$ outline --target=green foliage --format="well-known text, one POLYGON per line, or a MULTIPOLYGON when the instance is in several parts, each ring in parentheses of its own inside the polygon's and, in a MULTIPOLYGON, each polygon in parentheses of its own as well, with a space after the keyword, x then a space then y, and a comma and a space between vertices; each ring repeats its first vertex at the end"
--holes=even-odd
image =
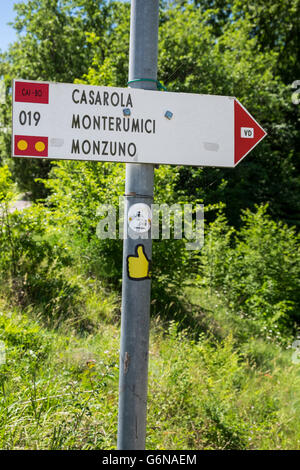
MULTIPOLYGON (((149 411, 148 422, 148 449, 249 449, 286 448, 287 442, 284 436, 288 426, 286 420, 290 419, 296 436, 299 432, 296 425, 297 395, 296 388, 288 392, 292 377, 298 382, 299 378, 296 371, 289 363, 290 358, 278 355, 278 351, 270 349, 268 360, 269 370, 261 372, 252 368, 235 349, 233 338, 229 335, 221 343, 211 342, 203 336, 197 341, 191 341, 187 332, 178 331, 178 324, 172 322, 167 333, 157 334, 151 350, 149 411), (275 358, 281 357, 282 361, 280 365, 276 363, 275 358), (288 406, 284 405, 285 400, 289 401, 288 406), (278 435, 277 428, 282 430, 278 435), (286 399, 290 392, 290 400, 286 399)), ((291 446, 297 449, 297 437, 291 446)))
MULTIPOLYGON (((48 180, 43 181, 50 193, 47 202, 49 212, 48 221, 50 232, 55 232, 56 236, 65 243, 74 263, 78 265, 86 275, 95 277, 118 288, 121 286, 122 270, 122 252, 123 244, 120 238, 119 223, 123 223, 119 217, 125 201, 121 197, 124 193, 124 166, 120 164, 112 165, 108 163, 100 164, 92 162, 58 162, 53 168, 48 180), (110 204, 115 213, 116 219, 116 239, 100 239, 97 234, 97 224, 107 215, 106 211, 99 210, 101 204, 110 204)), ((191 267, 191 256, 185 246, 186 239, 180 240, 158 240, 153 243, 153 285, 152 296, 153 313, 158 315, 171 317, 172 313, 176 311, 177 299, 177 294, 187 279, 187 272, 191 267)), ((162 167, 156 170, 155 180, 158 195, 157 203, 163 202, 164 198, 159 196, 163 186, 170 196, 169 202, 174 201, 174 186, 178 171, 171 172, 162 167)))
MULTIPOLYGON (((296 418, 299 413, 299 370, 283 347, 290 346, 300 320, 300 271, 299 238, 295 230, 277 219, 297 225, 299 221, 298 107, 292 105, 290 82, 298 77, 297 51, 298 1, 254 2, 235 0, 230 4, 222 0, 161 2, 158 77, 171 91, 236 95, 268 131, 268 138, 235 169, 173 167, 161 166, 155 169, 155 204, 205 203, 207 227, 204 247, 200 253, 186 251, 185 240, 158 240, 153 243, 152 313, 155 324, 151 340, 148 435, 147 448, 158 449, 274 449, 299 447, 300 431, 296 418), (222 209, 216 218, 210 209, 222 209)), ((115 239, 98 239, 97 227, 107 214, 98 205, 110 204, 118 217, 120 198, 124 192, 124 164, 17 159, 10 161, 11 78, 81 82, 94 85, 127 86, 130 2, 92 0, 31 0, 16 5, 18 39, 0 59, 0 76, 4 77, 6 104, 0 104, 0 157, 6 165, 0 168, 0 298, 6 298, 6 304, 0 300, 0 339, 6 345, 7 363, 0 365, 0 447, 6 449, 110 449, 116 446, 118 355, 122 245, 117 222, 115 239), (14 201, 18 196, 15 183, 34 200, 45 199, 21 212, 14 210, 14 201)))
MULTIPOLYGON (((182 330, 184 320, 178 298, 183 286, 183 274, 191 274, 191 268, 185 270, 191 261, 179 244, 176 257, 169 241, 157 242, 157 280, 154 284, 154 301, 165 303, 164 310, 155 305, 156 314, 164 317, 163 324, 157 319, 150 347, 150 375, 147 449, 255 449, 294 448, 299 445, 299 428, 296 421, 298 409, 296 392, 299 380, 296 369, 289 364, 291 360, 270 342, 272 332, 285 332, 287 315, 275 316, 270 307, 278 301, 298 301, 299 268, 295 248, 295 232, 282 224, 277 224, 266 215, 266 208, 259 208, 256 213, 245 212, 243 228, 238 232, 230 227, 222 214, 209 226, 206 245, 201 256, 204 282, 214 290, 222 291, 222 299, 228 301, 227 320, 222 319, 223 341, 211 330, 212 337, 201 335, 195 336, 194 331, 182 330), (242 311, 246 341, 239 343, 239 335, 231 337, 229 321, 242 311), (263 316, 252 300, 258 293, 270 316, 263 316), (178 323, 171 322, 167 328, 164 311, 178 319, 178 323), (252 340, 249 335, 258 332, 267 340, 252 340), (266 278, 269 282, 269 290, 258 290, 266 278), (246 293, 251 302, 234 302, 246 293), (175 268, 166 270, 158 256, 175 268), (279 290, 283 281, 286 293, 285 298, 279 290), (234 292, 229 291, 234 278, 234 292)), ((76 162, 60 162, 54 167, 51 178, 47 183, 51 192, 46 209, 37 205, 21 214, 8 212, 3 220, 2 253, 8 252, 7 227, 9 223, 16 250, 15 275, 23 279, 22 288, 38 312, 39 306, 44 315, 60 319, 60 332, 47 333, 35 322, 15 314, 0 317, 0 338, 7 347, 7 364, 0 366, 2 394, 1 403, 0 447, 6 449, 110 449, 116 446, 118 378, 118 329, 109 323, 118 319, 114 303, 106 292, 96 288, 96 280, 83 277, 74 279, 74 266, 65 272, 66 264, 76 265, 76 271, 85 265, 85 273, 92 269, 85 258, 80 266, 80 256, 102 242, 94 236, 96 201, 117 203, 122 179, 121 167, 110 173, 114 167, 87 163, 79 168, 76 162), (91 325, 91 310, 96 312, 92 318, 99 333, 79 338, 75 333, 87 319, 91 325), (41 304, 32 287, 32 272, 42 275, 37 285, 41 293, 41 304), (31 235, 27 243, 22 239, 25 226, 31 235), (70 286, 81 286, 79 294, 70 290, 70 286), (23 248, 21 259, 18 239, 23 248), (62 330, 68 328, 68 337, 62 330)), ((165 167, 157 171, 156 180, 162 199, 165 185, 168 202, 173 202, 173 187, 178 177, 178 171, 171 175, 165 167)), ((13 188, 9 171, 3 167, 0 177, 1 199, 12 200, 13 188)), ((115 256, 111 251, 106 254, 103 246, 99 258, 104 263, 115 256)), ((12 261, 8 260, 2 272, 11 270, 12 261)), ((107 241, 106 250, 112 249, 113 244, 107 241)), ((219 321, 215 308, 213 321, 219 321)), ((220 300, 213 297, 214 306, 220 300)))
POLYGON ((103 46, 103 37, 97 30, 87 33, 87 40, 93 54, 93 60, 89 65, 87 73, 80 77, 80 81, 88 84, 95 85, 114 86, 125 87, 128 79, 128 59, 129 41, 130 19, 130 7, 129 3, 115 1, 110 3, 110 17, 112 28, 105 37, 105 49, 103 46))
MULTIPOLYGON (((7 89, 7 101, 3 108, 4 116, 10 125, 11 115, 10 111, 11 103, 11 79, 16 78, 63 82, 71 82, 87 73, 93 57, 94 52, 90 37, 96 32, 101 39, 97 48, 98 54, 104 54, 109 37, 113 29, 112 7, 104 0, 30 0, 30 1, 15 3, 16 17, 13 25, 17 33, 17 40, 10 47, 8 53, 0 55, 0 77, 5 76, 7 89)), ((11 164, 14 176, 18 183, 21 191, 29 192, 32 199, 36 200, 47 195, 44 185, 35 182, 36 177, 46 178, 51 168, 51 162, 44 159, 15 159, 11 164)), ((10 130, 0 150, 1 157, 6 159, 10 154, 10 130)))
POLYGON ((242 219, 244 224, 238 233, 229 227, 225 218, 222 214, 211 225, 202 254, 203 282, 212 288, 220 291, 228 301, 230 307, 238 314, 255 325, 258 332, 266 336, 280 336, 279 333, 288 332, 295 322, 299 323, 299 288, 300 270, 299 237, 293 228, 289 228, 281 222, 276 223, 266 214, 267 206, 262 206, 254 213, 248 210, 243 213, 242 219))
POLYGON ((0 230, 0 271, 1 291, 14 301, 24 306, 34 305, 36 309, 41 309, 43 315, 51 322, 51 316, 55 324, 63 317, 76 314, 76 305, 79 288, 66 280, 61 272, 62 267, 68 264, 69 257, 64 246, 57 239, 46 236, 47 224, 47 213, 43 207, 36 205, 20 212, 14 209, 13 204, 14 195, 10 172, 6 166, 0 169, 0 211, 1 215, 0 230))
MULTIPOLYGON (((269 364, 273 363, 273 368, 267 372, 253 369, 235 349, 232 336, 217 344, 203 337, 196 341, 191 341, 187 331, 179 331, 178 325, 172 321, 165 330, 157 322, 150 341, 149 399, 146 449, 159 450, 189 449, 193 450, 222 449, 295 449, 299 447, 300 431, 297 416, 299 409, 297 391, 299 387, 299 376, 297 366, 290 364, 290 357, 282 352, 273 353, 269 357, 269 364)), ((116 449, 118 393, 118 329, 113 326, 100 326, 97 334, 81 338, 68 331, 50 332, 42 328, 38 323, 15 311, 4 312, 1 307, 0 324, 0 338, 6 344, 6 363, 0 365, 0 449, 76 449, 80 450, 97 449, 116 449)))
MULTIPOLYGON (((237 96, 268 132, 268 137, 236 169, 198 168, 181 168, 175 191, 214 204, 221 200, 226 203, 226 214, 232 224, 239 226, 241 208, 252 208, 259 203, 269 203, 272 216, 294 225, 299 225, 299 160, 298 156, 299 138, 297 127, 299 120, 299 106, 292 105, 290 84, 298 78, 299 66, 296 56, 299 47, 296 33, 299 28, 298 2, 276 1, 269 6, 260 0, 254 2, 236 0, 229 4, 223 0, 193 1, 161 2, 158 77, 172 91, 219 94, 237 96), (278 192, 279 182, 283 190, 278 192)), ((22 32, 0 64, 0 75, 6 76, 7 104, 2 106, 4 126, 9 125, 10 89, 9 78, 16 77, 86 83, 96 85, 127 86, 130 3, 83 0, 62 1, 52 0, 34 0, 17 5, 16 30, 22 32)), ((46 178, 51 166, 49 161, 17 159, 10 163, 21 190, 30 192, 33 199, 46 196, 45 187, 34 180, 38 177, 46 178)), ((10 154, 9 132, 4 135, 0 151, 3 159, 10 154)))
POLYGON ((3 206, 4 210, 8 208, 10 203, 13 201, 16 194, 14 188, 14 184, 11 178, 11 174, 7 165, 0 167, 0 202, 3 206))
POLYGON ((109 9, 105 1, 77 0, 31 0, 27 2, 19 2, 14 5, 17 14, 14 23, 14 27, 18 34, 18 39, 9 49, 8 58, 12 65, 14 74, 25 79, 60 81, 73 82, 74 78, 81 77, 87 69, 92 59, 92 52, 86 37, 86 32, 97 31, 101 36, 105 34, 110 25, 109 16, 109 9))
POLYGON ((251 26, 250 37, 255 38, 257 42, 258 50, 271 50, 276 51, 279 55, 279 59, 277 63, 276 72, 280 74, 286 84, 290 84, 299 74, 299 64, 296 58, 299 54, 299 43, 298 39, 300 18, 299 11, 299 0, 275 0, 268 3, 262 0, 234 0, 230 3, 225 0, 174 0, 172 3, 179 6, 183 10, 192 4, 208 14, 207 23, 213 30, 215 37, 221 37, 229 23, 233 23, 240 19, 247 20, 251 26))
POLYGON ((70 334, 50 333, 43 329, 35 322, 16 312, 0 315, 0 337, 6 344, 6 363, 0 365, 0 445, 1 449, 92 449, 111 448, 115 444, 117 389, 116 348, 112 341, 113 327, 108 331, 104 329, 95 339, 80 340, 70 334), (96 366, 94 372, 88 365, 96 361, 96 366), (114 387, 108 392, 108 385, 114 387))
POLYGON ((160 32, 159 76, 170 91, 218 94, 236 96, 265 128, 268 133, 267 138, 236 169, 200 168, 181 167, 181 175, 176 189, 211 203, 215 203, 221 200, 226 203, 226 215, 236 227, 239 223, 240 208, 254 208, 254 204, 270 202, 271 215, 298 225, 299 203, 299 170, 297 121, 299 123, 299 107, 294 106, 291 101, 291 91, 277 74, 279 49, 264 48, 253 33, 253 22, 243 14, 242 5, 234 20, 222 24, 222 35, 213 25, 217 17, 217 25, 223 22, 222 17, 225 12, 230 13, 230 6, 225 2, 206 2, 198 9, 185 2, 185 8, 173 8, 162 14, 163 21, 160 32), (278 180, 282 184, 283 192, 278 193, 278 180))
POLYGON ((298 0, 278 0, 268 4, 262 0, 256 0, 254 3, 249 0, 244 1, 236 0, 234 3, 233 12, 236 17, 247 17, 252 25, 251 35, 256 37, 261 50, 273 50, 278 52, 277 72, 279 73, 287 85, 294 81, 296 76, 299 76, 299 63, 296 58, 299 54, 299 42, 297 39, 299 33, 300 19, 300 6, 298 0))
MULTIPOLYGON (((121 276, 122 242, 116 234, 116 239, 108 240, 109 239, 100 240, 97 236, 96 229, 99 222, 106 214, 105 210, 97 216, 98 207, 102 204, 110 204, 118 210, 119 198, 124 192, 124 167, 120 164, 112 165, 108 163, 100 164, 92 162, 71 162, 59 162, 54 166, 49 179, 43 181, 50 193, 47 203, 49 210, 49 225, 66 245, 73 258, 80 264, 85 272, 94 276, 105 278, 114 284, 118 285, 121 276)), ((119 234, 118 225, 116 227, 119 234)))
MULTIPOLYGON (((246 14, 240 2, 234 2, 234 7, 222 1, 204 2, 199 8, 190 2, 164 2, 160 16, 158 76, 170 91, 229 95, 238 97, 268 132, 268 137, 236 169, 200 168, 181 167, 175 191, 195 199, 204 199, 206 203, 217 203, 221 200, 226 203, 226 215, 235 226, 239 225, 240 209, 253 208, 258 203, 270 203, 270 212, 273 216, 298 225, 299 203, 299 189, 298 140, 297 123, 299 119, 299 108, 292 104, 290 83, 278 73, 281 55, 287 57, 283 51, 283 43, 266 47, 262 44, 268 36, 265 18, 269 11, 261 6, 246 14), (259 29, 253 26, 253 13, 261 17, 259 29), (278 194, 278 180, 284 189, 278 194)), ((93 43, 94 56, 92 65, 84 76, 85 83, 124 86, 126 81, 128 39, 128 5, 122 5, 122 14, 116 17, 116 36, 110 38, 107 58, 98 52, 97 45, 102 39, 97 35, 91 35, 90 39, 93 43)), ((293 16, 294 6, 290 6, 289 15, 293 16)), ((276 21, 275 31, 283 27, 276 21)), ((296 18, 291 27, 296 28, 296 18)))

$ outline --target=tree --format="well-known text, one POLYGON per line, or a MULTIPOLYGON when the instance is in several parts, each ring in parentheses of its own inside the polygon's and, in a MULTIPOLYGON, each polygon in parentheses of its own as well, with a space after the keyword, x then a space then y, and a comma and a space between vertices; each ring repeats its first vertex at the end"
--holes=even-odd
POLYGON ((168 88, 176 84, 176 91, 183 91, 187 82, 187 91, 192 91, 193 87, 201 84, 201 92, 232 94, 238 97, 267 129, 268 137, 254 152, 233 171, 207 168, 200 170, 183 168, 179 187, 189 189, 194 194, 212 202, 221 199, 227 203, 227 214, 231 222, 237 224, 241 207, 253 207, 255 202, 270 202, 270 211, 275 217, 282 218, 290 223, 299 225, 299 150, 300 146, 298 127, 299 119, 299 108, 291 103, 291 83, 300 76, 299 65, 299 45, 300 5, 299 0, 287 1, 279 0, 269 3, 259 0, 235 0, 230 3, 224 0, 177 0, 172 3, 178 8, 175 13, 178 27, 175 33, 169 21, 172 17, 172 13, 166 11, 166 29, 163 34, 165 39, 167 55, 162 58, 170 67, 163 77, 166 83, 171 78, 168 88), (213 60, 200 50, 199 45, 207 35, 207 26, 213 39, 209 54, 215 55, 213 60), (203 19, 200 27, 194 20, 195 11, 201 12, 203 19), (184 18, 185 26, 179 21, 180 16, 184 18), (199 57, 192 51, 198 48, 199 57), (177 54, 173 55, 172 50, 176 50, 177 54), (214 68, 212 62, 219 66, 214 68))
MULTIPOLYGON (((88 35, 94 31, 101 37, 101 43, 98 47, 98 53, 103 56, 106 48, 106 36, 113 27, 110 17, 112 7, 104 0, 31 0, 27 2, 15 3, 14 8, 17 14, 13 25, 17 32, 17 39, 10 47, 7 54, 3 54, 0 59, 0 76, 6 76, 8 98, 6 108, 2 113, 9 117, 11 101, 9 97, 11 90, 9 81, 13 78, 65 82, 72 82, 85 74, 91 64, 94 52, 88 35)), ((17 159, 10 163, 15 177, 21 190, 29 191, 33 199, 46 196, 44 185, 34 182, 37 177, 46 177, 51 167, 51 163, 47 161, 30 159, 30 160, 17 159)), ((1 156, 2 160, 10 155, 9 134, 1 146, 1 156)))
MULTIPOLYGON (((249 1, 234 0, 231 4, 223 0, 161 1, 159 52, 159 78, 167 87, 169 91, 231 95, 237 97, 266 129, 269 136, 235 169, 201 168, 180 168, 173 198, 182 195, 197 199, 203 199, 205 203, 225 202, 230 223, 239 224, 240 208, 253 207, 255 203, 268 202, 271 214, 294 224, 299 224, 299 134, 297 130, 299 119, 299 108, 291 103, 290 80, 298 78, 299 66, 297 33, 299 29, 299 0, 285 1, 276 1, 266 5, 262 0, 249 1)), ((8 70, 7 75, 25 78, 70 81, 77 80, 96 85, 126 86, 128 66, 129 28, 130 3, 117 1, 69 0, 33 0, 17 7, 18 14, 15 25, 20 34, 19 39, 11 48, 7 57, 0 67, 8 70)), ((50 167, 43 168, 40 161, 18 161, 14 163, 14 172, 22 188, 37 188, 37 196, 42 194, 40 188, 32 184, 32 179, 40 173, 44 178, 50 167)), ((9 155, 9 146, 1 154, 9 155)))

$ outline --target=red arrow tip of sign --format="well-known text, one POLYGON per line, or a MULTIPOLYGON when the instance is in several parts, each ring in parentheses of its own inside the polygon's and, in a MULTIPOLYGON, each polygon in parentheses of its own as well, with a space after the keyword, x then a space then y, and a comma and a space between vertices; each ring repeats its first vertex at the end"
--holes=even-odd
POLYGON ((254 119, 242 105, 235 99, 234 106, 235 137, 235 165, 249 153, 267 134, 264 130, 254 119))

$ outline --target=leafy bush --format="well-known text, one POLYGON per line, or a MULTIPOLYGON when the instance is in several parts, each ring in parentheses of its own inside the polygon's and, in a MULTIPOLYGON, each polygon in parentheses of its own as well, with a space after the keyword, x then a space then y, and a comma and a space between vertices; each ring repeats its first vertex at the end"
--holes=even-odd
MULTIPOLYGON (((119 238, 119 228, 118 217, 120 213, 119 204, 123 205, 123 199, 118 199, 124 194, 124 165, 118 164, 87 162, 74 162, 58 162, 53 168, 49 179, 44 181, 45 186, 50 190, 50 195, 46 201, 50 212, 49 223, 56 231, 67 246, 74 260, 86 274, 93 276, 120 289, 122 274, 122 254, 123 242, 119 238), (116 214, 116 239, 99 239, 97 235, 97 224, 106 214, 97 214, 97 210, 100 204, 112 204, 116 214)), ((176 302, 176 295, 187 278, 187 269, 191 267, 188 261, 191 255, 185 248, 185 240, 155 240, 153 244, 153 288, 154 310, 161 314, 163 309, 163 304, 168 304, 176 302)), ((156 203, 167 202, 172 203, 176 202, 174 187, 178 171, 173 169, 159 168, 155 173, 157 193, 156 203)))
POLYGON ((204 334, 196 341, 191 341, 188 331, 182 331, 177 323, 171 322, 167 331, 157 331, 151 347, 148 431, 148 439, 147 444, 149 449, 244 449, 289 448, 297 448, 300 435, 300 429, 297 423, 297 411, 294 407, 297 403, 297 384, 299 379, 297 366, 293 368, 289 358, 277 352, 277 356, 283 359, 281 366, 275 365, 271 373, 253 368, 235 348, 235 339, 230 335, 220 342, 210 341, 204 334), (289 427, 293 429, 293 442, 287 443, 286 434, 289 427), (282 430, 278 435, 278 429, 282 430))
POLYGON ((34 205, 22 211, 14 210, 13 205, 15 196, 13 184, 10 177, 10 173, 7 167, 2 167, 0 171, 0 271, 1 291, 14 301, 24 306, 34 305, 36 309, 41 311, 43 316, 50 318, 56 323, 61 318, 76 314, 76 306, 79 302, 78 297, 79 287, 68 281, 62 273, 63 267, 69 264, 70 258, 64 245, 55 234, 48 231, 48 213, 42 205, 34 205))
POLYGON ((117 285, 121 277, 122 262, 118 263, 122 258, 122 242, 117 238, 113 240, 99 240, 96 233, 97 225, 101 217, 97 217, 97 210, 100 204, 111 204, 118 210, 119 197, 124 191, 124 177, 122 165, 92 162, 81 162, 69 161, 56 163, 51 172, 49 180, 42 180, 51 193, 46 202, 51 215, 49 219, 49 225, 66 245, 74 260, 79 263, 84 272, 102 278, 107 278, 109 282, 117 285))
POLYGON ((228 226, 226 219, 222 214, 210 225, 202 255, 202 271, 204 283, 212 288, 220 291, 224 295, 233 311, 246 318, 254 321, 261 333, 267 336, 275 336, 280 333, 288 333, 295 324, 300 322, 300 266, 299 237, 294 229, 282 223, 271 220, 267 213, 267 206, 260 206, 255 213, 248 210, 244 211, 242 216, 243 226, 238 232, 228 226))
MULTIPOLYGON (((173 322, 166 326, 156 322, 156 328, 152 329, 150 345, 149 391, 146 447, 153 450, 170 449, 299 449, 300 430, 299 423, 299 375, 297 365, 290 364, 290 358, 278 349, 277 354, 282 363, 268 372, 258 370, 249 365, 235 349, 233 338, 229 336, 219 343, 212 342, 203 335, 196 341, 191 341, 188 332, 180 330, 179 325, 173 322)), ((5 311, 0 303, 0 339, 6 344, 6 363, 0 365, 0 449, 114 449, 116 445, 118 405, 118 362, 119 330, 113 325, 100 325, 97 333, 93 335, 77 336, 74 332, 50 331, 16 310, 5 311)))

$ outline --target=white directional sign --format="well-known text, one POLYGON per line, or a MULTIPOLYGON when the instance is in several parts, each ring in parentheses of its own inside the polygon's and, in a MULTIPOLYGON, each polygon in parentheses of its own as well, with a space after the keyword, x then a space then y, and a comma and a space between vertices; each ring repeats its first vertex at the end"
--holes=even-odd
POLYGON ((126 88, 103 87, 83 85, 15 80, 13 87, 13 122, 12 153, 13 157, 33 157, 38 158, 122 162, 225 167, 233 167, 260 141, 265 137, 266 133, 239 102, 236 98, 223 96, 150 91, 126 88))

